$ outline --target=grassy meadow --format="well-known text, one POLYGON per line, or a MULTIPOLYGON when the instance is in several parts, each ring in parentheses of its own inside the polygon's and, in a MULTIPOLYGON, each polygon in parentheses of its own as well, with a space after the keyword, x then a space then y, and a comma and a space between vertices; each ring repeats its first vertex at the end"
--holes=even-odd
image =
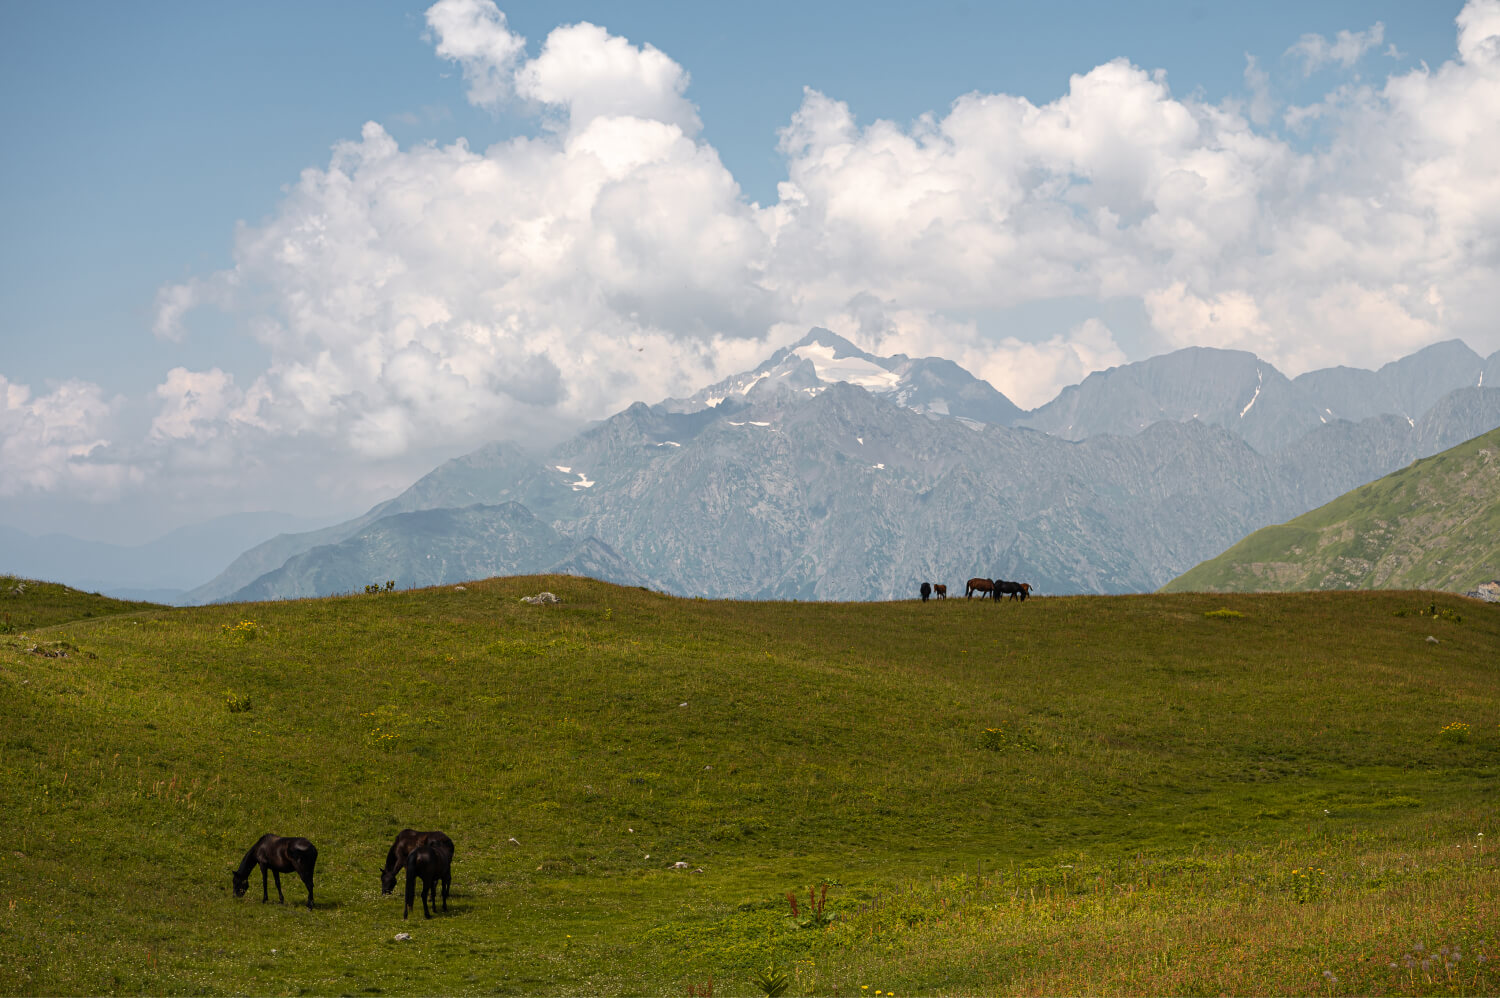
POLYGON ((8 994, 761 994, 778 977, 791 995, 1116 994, 1500 994, 1500 779, 1500 607, 1427 592, 1036 598, 1028 602, 757 603, 687 600, 570 577, 532 577, 330 599, 178 609, 77 600, 76 613, 42 605, 45 589, 1 587, 0 698, 0 992, 8 994), (378 867, 402 827, 445 829, 457 843, 450 911, 428 922, 378 892, 378 867), (229 871, 260 834, 306 835, 319 849, 315 911, 295 874, 282 877, 287 904, 232 897, 229 871), (547 588, 562 604, 530 607, 518 599, 547 588))

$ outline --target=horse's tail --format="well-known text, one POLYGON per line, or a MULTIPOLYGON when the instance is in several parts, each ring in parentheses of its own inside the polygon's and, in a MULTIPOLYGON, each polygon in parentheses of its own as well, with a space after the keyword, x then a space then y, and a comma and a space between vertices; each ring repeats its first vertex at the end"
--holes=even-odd
POLYGON ((406 873, 404 919, 408 917, 414 904, 415 896, 415 884, 417 876, 415 860, 419 850, 413 850, 406 856, 406 873))
POLYGON ((433 853, 439 860, 445 874, 451 866, 455 848, 452 839, 443 834, 440 839, 430 843, 433 853))
POLYGON ((315 866, 317 858, 317 848, 306 838, 298 838, 287 841, 286 857, 307 888, 308 892, 307 905, 309 909, 313 908, 315 866))

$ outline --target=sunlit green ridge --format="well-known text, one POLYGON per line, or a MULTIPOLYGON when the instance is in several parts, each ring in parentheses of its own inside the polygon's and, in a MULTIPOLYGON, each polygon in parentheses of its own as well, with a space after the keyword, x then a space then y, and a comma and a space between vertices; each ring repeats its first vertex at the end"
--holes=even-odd
POLYGON ((1334 589, 1430 589, 1465 592, 1500 575, 1500 430, 1494 430, 1354 490, 1321 507, 1285 523, 1256 531, 1217 557, 1200 564, 1163 587, 1164 592, 1208 591, 1235 592, 1334 589))

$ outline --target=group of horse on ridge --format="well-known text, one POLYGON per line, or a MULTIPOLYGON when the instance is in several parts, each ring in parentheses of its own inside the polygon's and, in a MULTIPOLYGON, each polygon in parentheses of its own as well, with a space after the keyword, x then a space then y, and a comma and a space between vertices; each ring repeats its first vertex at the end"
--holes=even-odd
MULTIPOLYGON (((972 598, 977 591, 981 599, 987 595, 994 600, 998 600, 1007 595, 1012 601, 1018 599, 1023 602, 1028 598, 1034 587, 1028 583, 976 577, 969 580, 966 585, 966 598, 972 598)), ((947 588, 945 584, 933 584, 925 581, 920 584, 920 598, 925 603, 931 598, 947 599, 947 588)))
MULTIPOLYGON (((419 832, 405 828, 397 836, 389 850, 380 875, 382 894, 391 894, 401 869, 407 871, 403 920, 408 917, 414 905, 416 880, 421 879, 424 917, 431 918, 437 909, 437 886, 441 883, 443 910, 447 911, 454 845, 450 837, 440 831, 419 832)), ((283 837, 268 833, 260 838, 249 850, 231 877, 236 898, 243 896, 249 888, 249 876, 257 864, 262 868, 263 904, 268 901, 267 873, 274 877, 280 903, 285 903, 279 876, 281 872, 298 873, 308 890, 307 908, 313 908, 314 871, 318 851, 308 839, 299 837, 283 837)))

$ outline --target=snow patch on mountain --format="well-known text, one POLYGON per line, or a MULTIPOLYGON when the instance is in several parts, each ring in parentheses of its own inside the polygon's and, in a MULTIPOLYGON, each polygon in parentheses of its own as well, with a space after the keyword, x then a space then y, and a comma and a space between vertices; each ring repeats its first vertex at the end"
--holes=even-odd
POLYGON ((1253 406, 1260 395, 1263 385, 1263 372, 1258 370, 1257 373, 1257 385, 1251 399, 1241 411, 1239 417, 1243 419, 1253 406))
POLYGON ((744 405, 754 405, 780 393, 813 398, 837 383, 847 383, 890 399, 903 408, 937 418, 963 418, 983 424, 1008 425, 1022 413, 992 386, 952 362, 939 358, 912 358, 902 354, 884 358, 864 352, 830 330, 815 328, 800 340, 778 350, 755 370, 733 375, 686 398, 666 399, 659 406, 667 412, 691 413, 728 405, 732 414, 744 405))
POLYGON ((806 343, 792 351, 793 355, 809 360, 813 365, 820 380, 833 383, 841 381, 856 385, 876 394, 881 394, 895 389, 901 382, 900 375, 871 360, 858 356, 838 356, 834 346, 822 343, 806 343))

